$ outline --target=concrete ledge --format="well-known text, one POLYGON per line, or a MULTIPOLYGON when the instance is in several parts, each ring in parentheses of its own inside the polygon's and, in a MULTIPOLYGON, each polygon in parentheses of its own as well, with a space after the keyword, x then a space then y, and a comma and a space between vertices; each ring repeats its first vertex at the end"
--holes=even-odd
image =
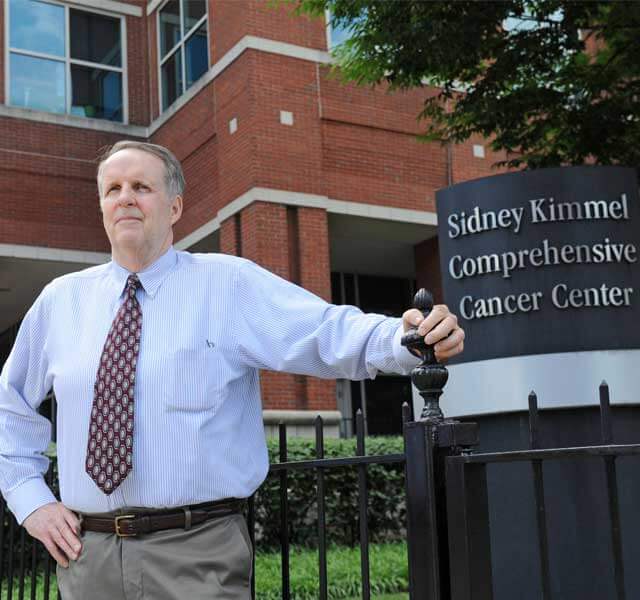
POLYGON ((265 429, 265 433, 267 437, 278 437, 278 425, 284 422, 287 426, 287 432, 289 437, 315 437, 315 419, 319 416, 323 419, 324 429, 324 436, 338 438, 342 416, 339 411, 272 410, 263 410, 263 418, 265 429))

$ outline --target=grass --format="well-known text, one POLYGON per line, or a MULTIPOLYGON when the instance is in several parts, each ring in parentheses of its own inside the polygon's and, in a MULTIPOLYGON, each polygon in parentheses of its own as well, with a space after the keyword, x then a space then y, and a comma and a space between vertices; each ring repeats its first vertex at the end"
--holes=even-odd
MULTIPOLYGON (((385 544, 371 544, 370 549, 370 576, 372 600, 408 600, 408 572, 406 550, 406 545, 402 543, 387 543, 385 544)), ((358 548, 330 547, 327 554, 328 596, 330 600, 356 600, 361 598, 360 553, 358 548)), ((290 568, 291 596, 292 600, 314 600, 318 598, 319 580, 318 554, 316 550, 293 548, 290 557, 290 568)), ((258 553, 256 557, 256 600, 281 600, 282 596, 281 584, 280 553, 258 553)), ((41 575, 37 580, 36 593, 37 600, 44 600, 44 579, 41 575)), ((56 575, 52 573, 49 599, 56 600, 56 575)), ((7 600, 7 581, 3 579, 0 600, 7 600)), ((25 582, 25 598, 30 598, 31 581, 29 577, 25 582)), ((13 599, 18 598, 18 581, 16 577, 13 582, 13 599)))
MULTIPOLYGON (((406 594, 397 594, 408 590, 408 572, 406 550, 406 545, 402 543, 389 543, 385 544, 371 544, 370 549, 370 580, 372 596, 378 600, 406 600, 406 594), (396 594, 385 598, 384 594, 396 594)), ((360 553, 358 548, 332 547, 327 552, 328 597, 333 600, 343 599, 348 600, 361 597, 360 553)), ((292 549, 290 559, 291 600, 314 600, 318 599, 319 580, 318 551, 305 549, 292 549)), ((260 554, 256 555, 256 600, 281 600, 280 554, 260 554)))

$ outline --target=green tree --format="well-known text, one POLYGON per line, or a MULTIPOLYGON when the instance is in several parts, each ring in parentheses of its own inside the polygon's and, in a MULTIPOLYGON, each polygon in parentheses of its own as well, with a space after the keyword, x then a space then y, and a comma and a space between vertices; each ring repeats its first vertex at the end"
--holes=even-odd
POLYGON ((425 87, 424 111, 419 115, 425 122, 425 139, 457 143, 479 133, 489 139, 494 150, 506 150, 509 166, 532 168, 582 163, 640 165, 640 2, 532 0, 474 1, 380 0, 300 0, 300 10, 318 15, 330 12, 332 27, 349 28, 350 38, 335 49, 338 70, 344 79, 362 84, 388 83, 392 89, 425 87))

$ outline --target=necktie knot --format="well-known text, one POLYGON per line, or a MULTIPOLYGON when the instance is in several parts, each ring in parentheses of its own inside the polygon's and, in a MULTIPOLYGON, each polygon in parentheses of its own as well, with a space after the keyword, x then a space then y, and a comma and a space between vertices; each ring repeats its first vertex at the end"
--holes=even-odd
POLYGON ((136 274, 130 274, 127 280, 125 291, 128 297, 131 298, 135 297, 136 290, 141 287, 141 282, 136 274))

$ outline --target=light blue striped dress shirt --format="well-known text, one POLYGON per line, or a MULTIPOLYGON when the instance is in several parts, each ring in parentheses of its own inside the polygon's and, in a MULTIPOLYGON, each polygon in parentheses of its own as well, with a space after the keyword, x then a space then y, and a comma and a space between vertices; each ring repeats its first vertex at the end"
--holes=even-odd
POLYGON ((136 375, 133 471, 112 495, 105 496, 85 472, 84 465, 96 370, 106 335, 122 300, 128 272, 114 261, 61 277, 46 286, 25 317, 15 344, 0 376, 0 489, 19 522, 40 506, 55 500, 42 476, 49 464, 43 455, 51 436, 51 424, 35 410, 52 387, 58 401, 57 438, 61 500, 70 508, 82 512, 104 512, 127 506, 171 507, 230 497, 248 497, 266 477, 268 463, 261 409, 258 369, 267 369, 328 378, 360 379, 375 376, 378 371, 407 373, 417 360, 400 345, 401 320, 363 312, 353 307, 332 305, 244 259, 220 254, 191 254, 170 249, 139 276, 143 287, 136 292, 143 312, 142 338, 136 375))

